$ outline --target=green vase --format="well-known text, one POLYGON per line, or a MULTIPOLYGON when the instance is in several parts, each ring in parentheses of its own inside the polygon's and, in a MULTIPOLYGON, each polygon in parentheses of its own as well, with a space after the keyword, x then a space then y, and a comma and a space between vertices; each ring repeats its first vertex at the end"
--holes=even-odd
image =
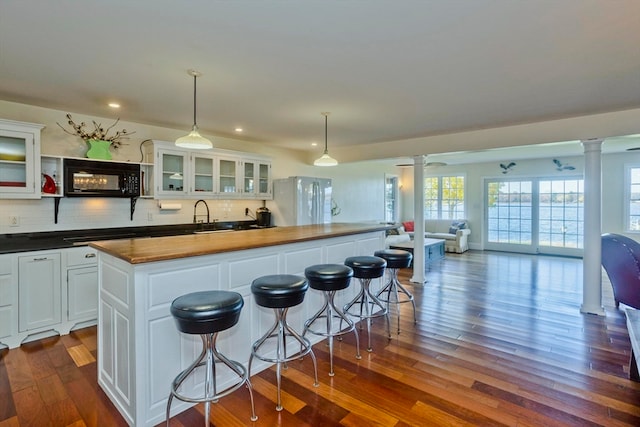
POLYGON ((86 157, 93 159, 111 160, 112 158, 111 154, 109 150, 111 143, 110 141, 98 140, 94 140, 92 139, 87 141, 90 147, 86 154, 86 157))

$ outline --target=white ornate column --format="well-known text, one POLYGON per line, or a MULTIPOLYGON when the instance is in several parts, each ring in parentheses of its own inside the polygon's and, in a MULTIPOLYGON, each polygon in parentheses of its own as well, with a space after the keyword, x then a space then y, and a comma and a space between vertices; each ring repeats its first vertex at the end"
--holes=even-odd
POLYGON ((413 275, 410 280, 413 283, 423 284, 426 282, 425 273, 424 222, 424 206, 425 202, 424 189, 424 155, 414 156, 414 236, 413 271, 413 275))
POLYGON ((601 151, 602 139, 590 139, 581 141, 584 149, 585 158, 584 163, 584 245, 583 268, 583 301, 580 311, 584 313, 601 315, 605 314, 602 304, 601 241, 601 212, 602 198, 601 151))

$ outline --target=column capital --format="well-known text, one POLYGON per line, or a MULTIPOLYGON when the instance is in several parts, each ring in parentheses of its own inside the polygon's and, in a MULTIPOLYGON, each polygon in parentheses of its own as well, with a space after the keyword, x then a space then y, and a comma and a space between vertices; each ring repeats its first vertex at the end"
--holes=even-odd
POLYGON ((604 138, 590 138, 592 139, 587 139, 581 140, 581 144, 583 145, 585 153, 587 151, 593 151, 600 150, 602 144, 604 140, 604 138))

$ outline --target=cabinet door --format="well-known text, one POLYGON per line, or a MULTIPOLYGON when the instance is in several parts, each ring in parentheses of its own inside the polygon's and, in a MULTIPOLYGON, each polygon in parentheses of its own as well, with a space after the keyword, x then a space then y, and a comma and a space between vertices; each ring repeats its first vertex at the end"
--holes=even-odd
POLYGON ((218 157, 218 190, 219 196, 226 197, 238 197, 241 193, 238 183, 239 171, 239 166, 240 164, 239 159, 231 157, 218 157))
POLYGON ((14 296, 17 289, 16 282, 17 276, 14 272, 12 265, 12 255, 0 256, 0 338, 8 337, 13 334, 14 316, 16 308, 14 305, 14 296))
POLYGON ((200 197, 209 196, 213 195, 216 187, 215 182, 216 175, 215 162, 215 158, 213 155, 209 155, 197 153, 190 153, 192 174, 190 175, 189 191, 192 195, 200 197))
POLYGON ((187 152, 177 150, 159 149, 157 153, 157 159, 158 165, 155 169, 157 172, 157 185, 156 192, 157 196, 180 197, 187 195, 185 179, 187 172, 187 152))
POLYGON ((272 191, 271 164, 267 162, 258 162, 257 184, 257 194, 259 198, 264 199, 272 199, 272 191))
POLYGON ((242 189, 244 198, 256 198, 263 199, 272 198, 271 193, 271 166, 268 161, 255 159, 244 159, 242 163, 243 178, 243 187, 242 189))
MULTIPOLYGON (((36 154, 35 149, 36 141, 33 133, 2 129, 0 122, 0 193, 10 198, 36 198, 40 197, 40 171, 39 160, 36 163, 36 154)), ((39 145, 38 147, 37 157, 39 158, 39 145)))
POLYGON ((53 325, 61 322, 61 282, 60 273, 61 257, 59 252, 39 255, 27 256, 20 256, 18 261, 19 315, 19 331, 22 332, 42 327, 53 325))
POLYGON ((90 320, 97 319, 98 297, 98 279, 97 266, 69 269, 67 271, 68 315, 68 320, 90 320))

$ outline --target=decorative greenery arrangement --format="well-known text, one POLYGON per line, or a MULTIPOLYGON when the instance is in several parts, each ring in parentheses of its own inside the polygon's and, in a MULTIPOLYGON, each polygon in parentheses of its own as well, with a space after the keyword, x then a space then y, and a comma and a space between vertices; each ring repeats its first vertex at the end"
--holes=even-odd
POLYGON ((94 129, 90 131, 84 128, 87 126, 85 122, 81 122, 80 124, 76 124, 73 120, 71 114, 67 114, 68 124, 73 128, 73 132, 66 129, 61 125, 57 123, 62 130, 68 134, 81 137, 85 142, 89 140, 98 140, 109 141, 114 149, 119 148, 122 143, 121 139, 127 139, 129 135, 136 133, 134 132, 129 132, 125 129, 118 131, 113 136, 108 136, 109 131, 119 122, 119 118, 110 126, 106 129, 99 123, 92 121, 94 129))
POLYGON ((331 202, 331 214, 332 216, 336 216, 340 214, 341 212, 341 210, 334 199, 332 197, 331 202))

